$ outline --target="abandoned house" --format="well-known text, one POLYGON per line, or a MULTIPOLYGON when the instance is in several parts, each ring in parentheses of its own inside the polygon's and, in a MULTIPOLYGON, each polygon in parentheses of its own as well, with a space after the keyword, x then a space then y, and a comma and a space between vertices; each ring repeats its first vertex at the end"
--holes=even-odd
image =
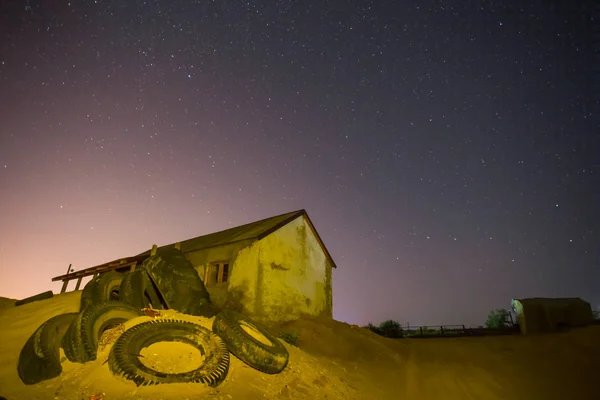
POLYGON ((519 328, 522 334, 550 332, 556 331, 567 327, 584 326, 593 322, 593 315, 590 303, 578 298, 529 298, 527 299, 516 299, 512 300, 512 308, 517 317, 519 328))
MULTIPOLYGON (((336 266, 305 210, 299 210, 214 233, 158 247, 158 249, 174 246, 180 249, 192 264, 204 282, 214 304, 220 307, 229 307, 248 314, 260 321, 284 321, 296 319, 299 315, 322 316, 332 318, 332 269, 336 266)), ((122 270, 132 269, 152 254, 150 250, 135 256, 118 260, 95 267, 54 278, 53 281, 63 280, 63 293, 69 280, 78 279, 77 290, 83 276, 101 273, 111 269, 122 270)))

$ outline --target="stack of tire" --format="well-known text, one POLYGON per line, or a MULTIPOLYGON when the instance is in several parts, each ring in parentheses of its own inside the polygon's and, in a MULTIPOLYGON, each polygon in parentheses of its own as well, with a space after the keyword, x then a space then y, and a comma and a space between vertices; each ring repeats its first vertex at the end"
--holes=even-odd
MULTIPOLYGON (((144 282, 144 270, 125 273, 110 271, 95 277, 84 287, 80 302, 80 312, 63 314, 53 317, 41 325, 28 340, 22 349, 19 360, 18 371, 21 380, 26 384, 33 384, 59 376, 62 370, 59 348, 63 348, 66 358, 73 362, 84 363, 96 359, 99 336, 107 329, 125 321, 142 315, 143 299, 140 303, 141 291, 137 290, 128 291, 127 296, 122 296, 121 286, 138 287, 140 282, 144 282)), ((156 301, 152 306, 159 306, 160 301, 156 301)))
MULTIPOLYGON (((190 315, 214 317, 215 311, 203 283, 189 261, 177 249, 166 249, 150 257, 136 270, 125 273, 110 271, 95 277, 83 289, 80 312, 59 315, 50 319, 40 326, 29 339, 21 351, 18 368, 20 378, 26 384, 33 384, 58 376, 62 370, 58 348, 63 347, 66 356, 71 362, 84 363, 96 360, 99 339, 104 331, 128 320, 143 315, 143 308, 161 309, 168 308, 190 315)), ((198 382, 211 386, 217 386, 225 379, 229 366, 229 351, 251 367, 270 374, 278 373, 284 369, 288 360, 288 352, 279 340, 271 336, 265 329, 242 315, 231 310, 224 310, 217 314, 213 322, 212 331, 191 322, 169 319, 157 319, 135 325, 120 335, 111 349, 108 362, 112 372, 134 382, 139 386, 165 383, 198 382), (186 343, 198 348, 205 357, 201 367, 185 373, 168 374, 150 369, 139 360, 140 351, 151 344, 165 341, 174 341, 186 343), (261 335, 264 340, 258 340, 244 328, 253 330, 261 335)))

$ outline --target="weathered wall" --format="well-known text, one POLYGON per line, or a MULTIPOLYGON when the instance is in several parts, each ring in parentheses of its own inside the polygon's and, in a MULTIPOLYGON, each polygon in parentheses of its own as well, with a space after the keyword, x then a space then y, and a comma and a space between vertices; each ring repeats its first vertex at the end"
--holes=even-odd
POLYGON ((246 314, 254 314, 255 308, 255 299, 257 298, 258 278, 257 272, 259 248, 259 242, 255 242, 249 246, 241 249, 240 248, 230 266, 230 276, 227 285, 227 291, 224 306, 246 314))
POLYGON ((321 315, 332 317, 331 274, 331 267, 311 228, 302 216, 259 241, 257 276, 253 312, 258 320, 281 321, 292 320, 303 314, 315 316, 321 315))

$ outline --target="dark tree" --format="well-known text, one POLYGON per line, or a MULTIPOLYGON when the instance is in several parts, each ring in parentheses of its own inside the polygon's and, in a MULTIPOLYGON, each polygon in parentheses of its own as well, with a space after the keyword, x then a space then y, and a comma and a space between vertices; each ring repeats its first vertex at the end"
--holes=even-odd
POLYGON ((510 316, 508 310, 504 309, 497 309, 489 312, 487 319, 485 324, 487 328, 500 328, 510 326, 510 316))

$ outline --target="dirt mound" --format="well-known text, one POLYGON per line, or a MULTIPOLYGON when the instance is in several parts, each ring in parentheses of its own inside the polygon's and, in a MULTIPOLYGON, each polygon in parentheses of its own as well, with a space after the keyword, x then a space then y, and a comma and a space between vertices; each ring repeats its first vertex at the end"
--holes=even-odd
POLYGON ((2 297, 0 297, 0 310, 7 308, 13 307, 15 303, 18 300, 2 297))
POLYGON ((319 356, 341 361, 355 361, 380 362, 402 361, 398 351, 402 352, 403 347, 400 342, 377 335, 368 329, 333 320, 322 318, 303 319, 269 327, 277 336, 287 333, 291 333, 299 335, 295 346, 314 356, 319 356), (392 348, 398 352, 391 352, 392 348))
MULTIPOLYGON (((594 380, 595 362, 600 359, 600 325, 562 333, 534 336, 507 336, 472 338, 389 339, 378 336, 367 329, 327 319, 304 319, 268 328, 275 336, 284 333, 297 337, 296 345, 284 344, 289 353, 289 364, 280 374, 268 375, 253 369, 232 356, 228 374, 224 382, 214 389, 197 384, 172 384, 138 388, 134 383, 112 375, 106 362, 113 343, 120 332, 132 325, 151 320, 153 316, 143 316, 126 322, 124 326, 107 332, 101 339, 97 360, 81 365, 64 360, 62 373, 59 377, 26 387, 18 378, 16 366, 21 347, 41 323, 58 314, 79 311, 80 292, 72 292, 34 303, 0 310, 0 394, 9 400, 30 399, 87 399, 98 393, 105 393, 104 399, 164 399, 208 398, 221 400, 236 399, 342 399, 351 400, 446 399, 526 400, 536 398, 549 400, 571 398, 600 399, 600 389, 594 380)), ((189 320, 210 328, 213 319, 182 315, 170 310, 160 310, 161 317, 189 320)), ((160 352, 169 351, 169 345, 164 343, 152 349, 160 358, 160 352)))

